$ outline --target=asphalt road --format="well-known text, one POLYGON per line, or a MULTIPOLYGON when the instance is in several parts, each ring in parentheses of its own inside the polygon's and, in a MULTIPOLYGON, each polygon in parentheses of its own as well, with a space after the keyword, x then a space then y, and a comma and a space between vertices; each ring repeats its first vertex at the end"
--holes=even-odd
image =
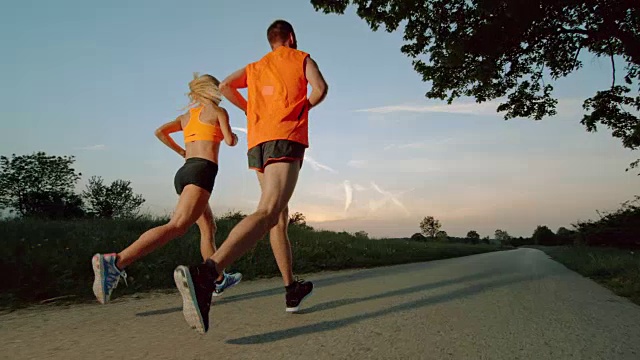
POLYGON ((453 259, 372 269, 321 273, 303 276, 315 282, 314 294, 303 305, 303 311, 298 314, 285 314, 284 290, 279 278, 244 282, 217 299, 211 311, 211 330, 203 337, 190 329, 182 317, 180 295, 153 292, 134 298, 118 298, 116 289, 113 302, 107 305, 92 304, 36 307, 0 315, 0 359, 375 359, 640 359, 640 307, 560 265, 538 250, 520 249, 453 259))

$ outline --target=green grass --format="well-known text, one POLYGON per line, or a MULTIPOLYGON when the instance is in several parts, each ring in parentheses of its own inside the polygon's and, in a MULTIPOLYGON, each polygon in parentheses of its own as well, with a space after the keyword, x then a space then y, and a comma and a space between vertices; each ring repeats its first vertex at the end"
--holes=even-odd
POLYGON ((603 248, 578 246, 572 247, 568 246, 554 247, 536 246, 534 247, 545 252, 554 259, 582 275, 590 278, 608 288, 618 295, 628 298, 635 303, 640 305, 640 252, 634 251, 611 248, 603 248))
MULTIPOLYGON (((43 300, 61 296, 73 296, 73 301, 93 300, 92 290, 93 274, 89 261, 94 253, 117 252, 136 240, 139 235, 148 229, 163 223, 162 219, 47 221, 25 219, 17 221, 0 221, 0 270, 3 275, 0 284, 0 307, 9 309, 36 303, 43 300)), ((315 231, 295 226, 289 232, 292 243, 295 273, 301 273, 352 268, 362 268, 457 257, 498 250, 497 246, 461 244, 428 243, 399 239, 372 240, 359 238, 344 232, 315 231)), ((172 242, 127 268, 129 286, 120 285, 114 297, 141 291, 174 288, 172 273, 178 264, 192 264, 202 261, 199 248, 199 231, 194 225, 185 236, 172 242)), ((279 274, 268 240, 264 239, 227 270, 242 272, 245 279, 274 276, 279 274)), ((218 221, 217 242, 219 246, 234 224, 233 220, 223 219, 218 221)))

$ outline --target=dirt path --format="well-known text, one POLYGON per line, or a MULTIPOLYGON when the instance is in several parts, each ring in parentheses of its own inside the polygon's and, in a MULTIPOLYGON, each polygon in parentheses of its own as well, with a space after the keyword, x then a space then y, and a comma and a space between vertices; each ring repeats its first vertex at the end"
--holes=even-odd
POLYGON ((211 315, 212 328, 206 336, 198 335, 188 327, 182 317, 180 296, 176 294, 144 294, 141 299, 121 298, 108 305, 90 304, 65 307, 51 306, 19 311, 0 316, 0 358, 7 359, 289 359, 640 359, 640 308, 548 258, 543 252, 531 248, 454 259, 373 269, 305 275, 317 284, 314 294, 305 304, 302 314, 285 314, 283 290, 280 279, 245 282, 227 292, 215 302, 211 315))

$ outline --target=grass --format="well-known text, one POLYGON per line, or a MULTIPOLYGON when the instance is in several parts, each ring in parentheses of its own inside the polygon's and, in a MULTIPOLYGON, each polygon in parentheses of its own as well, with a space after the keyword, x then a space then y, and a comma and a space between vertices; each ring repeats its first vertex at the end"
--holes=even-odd
POLYGON ((590 278, 608 288, 618 295, 628 298, 640 306, 640 252, 620 249, 577 246, 563 246, 555 247, 535 246, 535 248, 542 250, 558 262, 586 277, 590 278))
MULTIPOLYGON (((48 299, 64 296, 72 296, 74 301, 93 300, 92 286, 93 274, 90 263, 91 256, 97 252, 103 253, 116 252, 126 247, 147 229, 165 222, 161 219, 119 220, 105 220, 95 219, 68 221, 25 220, 0 221, 0 272, 4 274, 0 286, 0 308, 11 309, 29 305, 48 299)), ((401 239, 370 240, 365 238, 359 238, 344 232, 315 231, 302 227, 292 226, 289 232, 292 244, 295 273, 307 273, 319 271, 371 267, 458 257, 499 250, 497 246, 463 244, 427 243, 401 239)), ((128 286, 119 286, 115 296, 150 290, 174 288, 172 273, 178 264, 192 264, 202 261, 199 248, 199 231, 194 225, 186 235, 171 242, 128 268, 128 286)), ((270 247, 266 239, 258 242, 257 246, 242 257, 227 271, 241 271, 245 280, 280 275, 270 247)), ((227 235, 235 222, 229 219, 217 220, 218 230, 216 236, 218 246, 227 235)))

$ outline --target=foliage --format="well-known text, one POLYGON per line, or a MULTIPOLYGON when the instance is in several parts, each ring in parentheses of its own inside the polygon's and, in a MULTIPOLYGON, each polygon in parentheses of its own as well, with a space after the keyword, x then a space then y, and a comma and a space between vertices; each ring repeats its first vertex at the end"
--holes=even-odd
POLYGON ((546 226, 538 226, 534 231, 532 237, 534 244, 539 245, 556 245, 556 235, 546 226))
POLYGON ((473 244, 475 244, 479 243, 480 239, 480 236, 478 232, 474 230, 472 230, 468 232, 466 238, 470 240, 473 244))
POLYGON ((509 232, 499 229, 498 228, 495 232, 495 238, 500 244, 505 245, 509 245, 511 240, 511 236, 507 233, 509 232))
POLYGON ((609 246, 627 248, 640 248, 640 196, 636 196, 634 199, 624 202, 617 211, 600 213, 601 217, 597 222, 592 220, 586 221, 581 221, 574 225, 577 230, 580 243, 587 245, 600 246, 609 246))
MULTIPOLYGON (((0 222, 0 232, 3 236, 0 246, 0 271, 4 274, 12 274, 0 281, 0 305, 17 306, 59 296, 76 295, 75 299, 95 301, 91 289, 94 274, 87 266, 93 254, 118 251, 127 246, 147 229, 166 223, 166 219, 156 219, 143 216, 135 219, 104 219, 92 218, 70 221, 46 221, 38 219, 18 219, 0 222)), ((345 232, 316 231, 292 225, 289 231, 296 273, 308 273, 318 271, 370 267, 450 258, 498 250, 495 246, 437 243, 423 243, 402 239, 388 239, 372 240, 360 238, 345 232)), ((200 236, 197 226, 192 226, 184 236, 174 240, 128 267, 128 286, 119 286, 114 293, 114 298, 140 291, 155 289, 175 289, 172 273, 178 264, 194 264, 202 261, 199 244, 200 236)), ((243 279, 280 275, 267 236, 226 270, 243 272, 243 279)), ((217 218, 216 244, 220 245, 228 235, 237 217, 217 218)))
POLYGON ((39 217, 56 218, 83 216, 82 201, 74 192, 75 186, 81 175, 74 170, 72 166, 74 161, 74 156, 50 156, 41 151, 27 155, 16 156, 14 153, 10 158, 0 155, 0 209, 7 209, 25 217, 35 216, 39 217))
MULTIPOLYGON (((403 23, 405 44, 400 50, 412 59, 414 68, 431 87, 426 94, 428 98, 445 100, 449 103, 460 97, 473 97, 479 103, 497 99, 504 101, 496 110, 505 113, 505 118, 526 117, 538 120, 556 114, 557 99, 553 95, 554 87, 544 76, 557 80, 567 76, 583 67, 579 55, 584 52, 610 59, 612 67, 612 82, 583 103, 585 114, 581 122, 588 131, 596 131, 599 124, 608 127, 627 149, 640 148, 640 118, 636 115, 640 108, 640 7, 637 0, 504 0, 492 1, 470 0, 310 0, 316 11, 342 14, 350 3, 357 7, 357 13, 375 32, 382 26, 389 32, 395 31, 403 23), (619 84, 615 58, 624 63, 624 84, 619 84)), ((636 167, 640 162, 633 162, 630 167, 636 167)))
POLYGON ((544 247, 540 245, 539 249, 544 251, 556 260, 573 270, 600 283, 620 296, 628 297, 632 301, 640 306, 640 253, 621 249, 609 248, 604 247, 568 246, 544 247))
POLYGON ((446 231, 441 230, 437 232, 435 238, 439 241, 444 241, 448 240, 448 235, 446 232, 446 231))
POLYGON ((441 227, 442 226, 439 220, 436 219, 432 216, 427 216, 422 220, 420 224, 420 228, 422 232, 426 237, 431 238, 435 238, 437 233, 441 227))
POLYGON ((122 218, 135 217, 138 213, 145 200, 140 194, 134 194, 129 181, 121 180, 117 180, 113 182, 108 186, 103 183, 103 178, 96 176, 90 178, 85 191, 83 191, 83 196, 87 204, 87 212, 97 217, 104 218, 122 218))

